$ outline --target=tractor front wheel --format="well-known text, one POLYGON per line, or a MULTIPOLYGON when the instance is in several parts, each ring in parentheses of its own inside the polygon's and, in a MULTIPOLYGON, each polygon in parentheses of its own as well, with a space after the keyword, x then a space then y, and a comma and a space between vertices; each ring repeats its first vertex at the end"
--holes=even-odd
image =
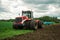
POLYGON ((13 29, 18 29, 17 26, 13 25, 13 29))

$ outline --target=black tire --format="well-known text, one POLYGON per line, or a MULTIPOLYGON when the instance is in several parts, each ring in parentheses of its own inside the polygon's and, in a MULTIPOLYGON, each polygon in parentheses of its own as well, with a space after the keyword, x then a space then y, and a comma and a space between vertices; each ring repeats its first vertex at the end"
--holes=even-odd
POLYGON ((17 29, 19 29, 15 27, 17 26, 13 25, 13 29, 17 29))
POLYGON ((30 20, 28 20, 24 22, 24 26, 23 29, 30 29, 30 20))
POLYGON ((13 28, 16 29, 23 29, 23 26, 21 25, 15 24, 17 25, 13 25, 13 28))
POLYGON ((40 20, 38 23, 38 28, 42 28, 42 24, 43 24, 40 20))
POLYGON ((34 30, 37 30, 38 28, 38 26, 36 22, 35 21, 31 21, 30 24, 30 28, 34 30))

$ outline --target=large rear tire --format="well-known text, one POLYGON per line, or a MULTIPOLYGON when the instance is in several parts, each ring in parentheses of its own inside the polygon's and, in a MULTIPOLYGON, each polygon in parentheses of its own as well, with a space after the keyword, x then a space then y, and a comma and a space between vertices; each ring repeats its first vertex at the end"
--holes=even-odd
POLYGON ((38 28, 42 28, 42 24, 43 24, 40 20, 38 23, 38 28))
POLYGON ((36 30, 38 29, 38 24, 33 20, 27 20, 29 21, 25 21, 24 24, 24 26, 25 24, 24 29, 36 30))
POLYGON ((37 30, 38 28, 38 26, 36 22, 32 20, 30 23, 30 28, 34 30, 37 30))
POLYGON ((28 20, 24 22, 24 25, 23 29, 29 29, 30 25, 30 21, 28 20))

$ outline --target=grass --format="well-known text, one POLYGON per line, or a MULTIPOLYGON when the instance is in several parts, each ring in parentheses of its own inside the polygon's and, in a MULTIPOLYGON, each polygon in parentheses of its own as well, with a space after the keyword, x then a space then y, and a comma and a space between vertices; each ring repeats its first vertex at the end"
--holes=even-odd
POLYGON ((15 35, 25 34, 29 32, 34 32, 31 30, 14 30, 12 27, 13 22, 6 22, 0 21, 0 39, 3 39, 9 37, 13 37, 15 35))

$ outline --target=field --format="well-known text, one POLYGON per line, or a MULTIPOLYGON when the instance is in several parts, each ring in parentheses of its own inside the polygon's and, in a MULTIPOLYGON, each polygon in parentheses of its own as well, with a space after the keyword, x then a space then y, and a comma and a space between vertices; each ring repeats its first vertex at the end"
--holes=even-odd
POLYGON ((45 27, 44 28, 33 31, 31 30, 14 30, 12 27, 12 22, 0 22, 0 36, 1 40, 60 40, 60 23, 51 25, 45 25, 45 27))
POLYGON ((15 37, 3 39, 4 40, 60 40, 60 24, 55 24, 57 25, 51 25, 47 26, 42 29, 39 29, 33 32, 27 34, 14 36, 15 37))
POLYGON ((16 35, 23 34, 25 34, 29 32, 34 32, 31 30, 14 30, 12 27, 13 22, 10 22, 0 21, 0 39, 3 39, 8 37, 12 37, 16 35))

